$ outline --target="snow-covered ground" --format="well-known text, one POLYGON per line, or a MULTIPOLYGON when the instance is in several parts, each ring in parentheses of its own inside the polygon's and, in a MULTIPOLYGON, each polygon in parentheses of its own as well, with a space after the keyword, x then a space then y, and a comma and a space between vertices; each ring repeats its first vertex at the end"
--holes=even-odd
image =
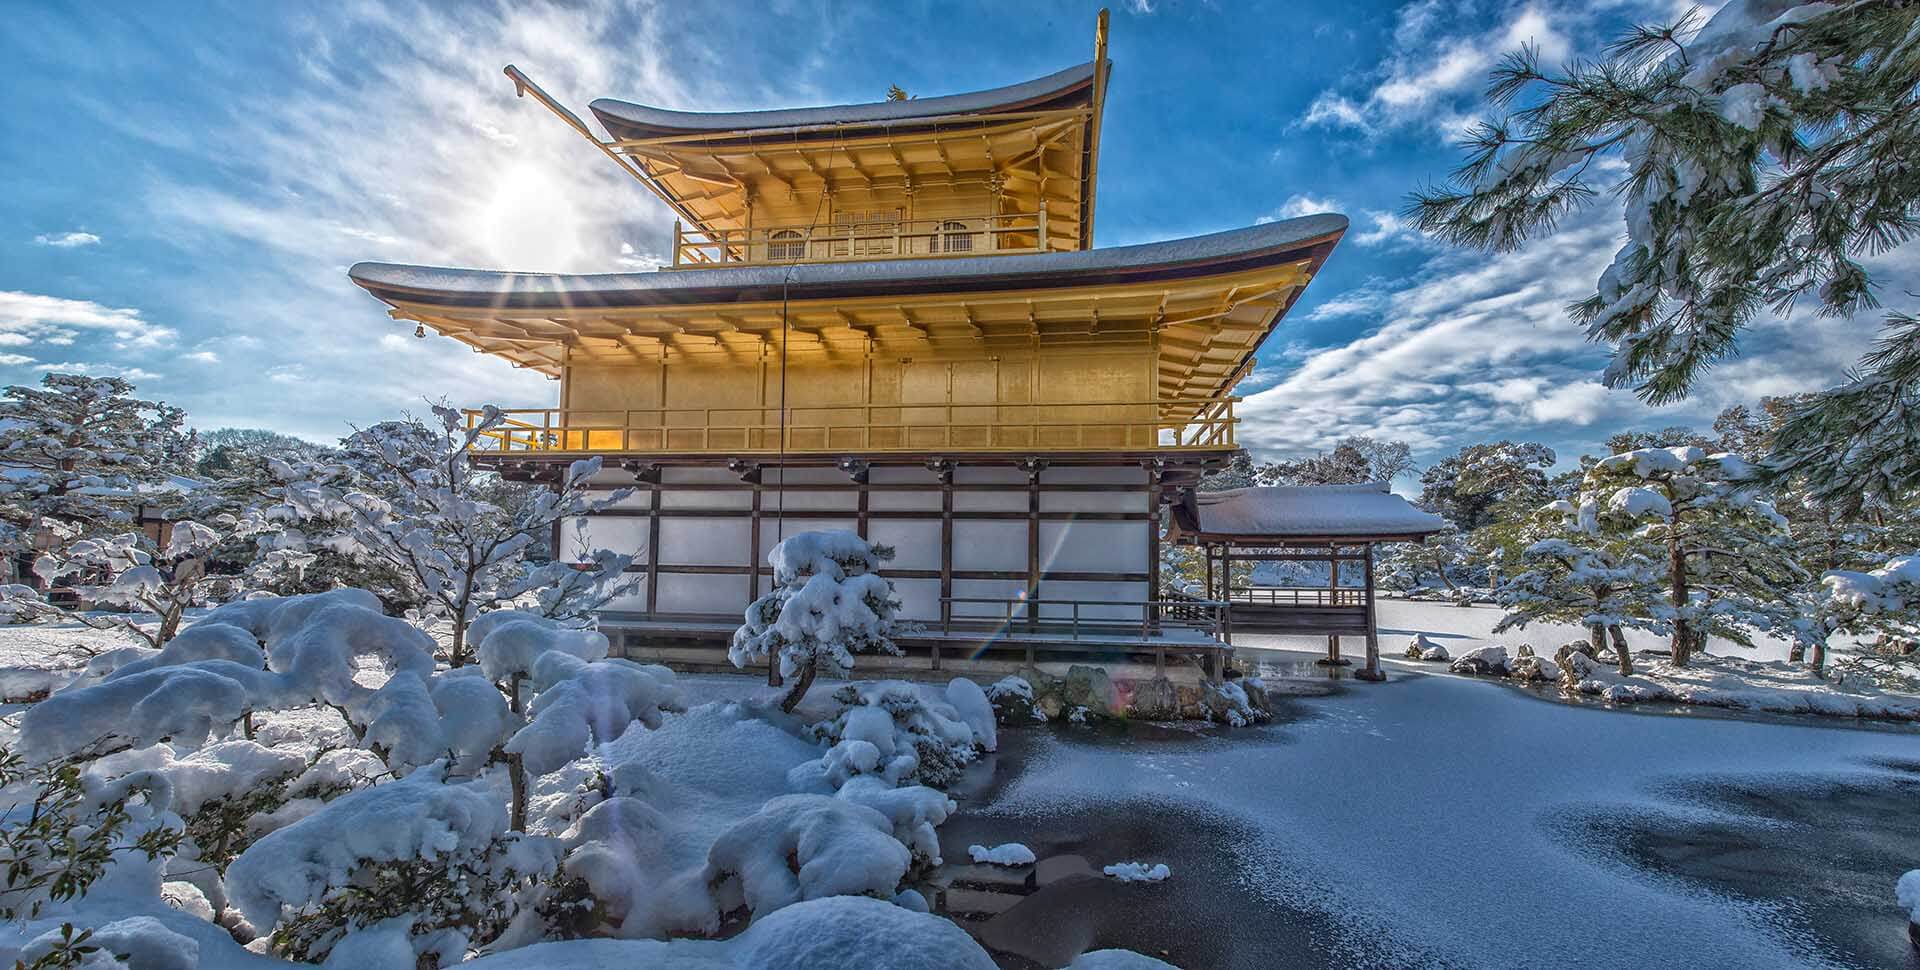
POLYGON ((1356 966, 1774 967, 1907 965, 1906 915, 1893 900, 1894 880, 1920 860, 1920 831, 1898 812, 1849 810, 1833 791, 1885 792, 1898 806, 1920 795, 1920 777, 1887 764, 1916 758, 1920 736, 1909 731, 1827 727, 1824 722, 1633 715, 1551 703, 1485 681, 1404 673, 1385 685, 1363 685, 1337 697, 1297 701, 1299 718, 1207 739, 1167 732, 1123 737, 1064 726, 1003 733, 1002 770, 1014 773, 995 798, 949 822, 948 838, 1024 842, 1041 857, 1077 853, 1098 866, 1150 853, 1176 874, 1164 883, 1039 892, 995 919, 1099 945, 1171 951, 1167 959, 1186 967, 1356 966), (1791 851, 1736 859, 1753 877, 1741 891, 1635 864, 1628 836, 1715 825, 1736 846, 1790 823, 1759 810, 1722 805, 1691 787, 1729 780, 1789 792, 1770 804, 1789 805, 1800 791, 1811 816, 1869 846, 1863 873, 1835 873, 1825 857, 1843 836, 1785 833, 1791 851), (1858 918, 1846 929, 1817 909, 1842 906, 1858 918))

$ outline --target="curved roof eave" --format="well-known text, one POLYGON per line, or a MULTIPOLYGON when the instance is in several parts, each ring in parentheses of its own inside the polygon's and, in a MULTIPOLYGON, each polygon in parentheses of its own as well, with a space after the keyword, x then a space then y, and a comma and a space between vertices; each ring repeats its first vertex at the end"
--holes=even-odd
POLYGON ((659 108, 615 99, 600 98, 590 102, 589 109, 616 138, 638 138, 853 124, 880 124, 970 114, 995 113, 1045 105, 1093 81, 1096 63, 1090 61, 1035 80, 983 91, 900 101, 804 108, 726 112, 693 112, 659 108))
POLYGON ((386 302, 469 308, 544 309, 762 302, 786 297, 798 300, 923 293, 929 286, 955 293, 1117 284, 1218 275, 1303 259, 1312 259, 1316 270, 1348 227, 1346 216, 1327 213, 1176 240, 1094 250, 936 259, 898 259, 860 262, 773 264, 721 268, 603 274, 538 274, 362 262, 348 270, 354 282, 386 302))

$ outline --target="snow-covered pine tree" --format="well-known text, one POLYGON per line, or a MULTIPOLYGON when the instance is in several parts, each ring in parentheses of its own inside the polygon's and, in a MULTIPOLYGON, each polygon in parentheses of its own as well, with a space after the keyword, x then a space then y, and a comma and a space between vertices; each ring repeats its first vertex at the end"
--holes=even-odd
POLYGON ((473 660, 467 625, 484 612, 548 591, 540 607, 551 617, 582 620, 622 587, 629 558, 592 552, 584 564, 532 562, 533 554, 550 542, 555 525, 622 500, 630 491, 621 489, 596 498, 587 485, 602 466, 598 457, 575 461, 544 487, 519 488, 472 464, 473 447, 503 422, 504 414, 490 407, 472 424, 452 409, 435 405, 433 424, 416 419, 383 422, 346 438, 337 461, 279 465, 286 482, 281 503, 269 513, 305 529, 282 531, 278 547, 287 550, 326 548, 344 550, 407 578, 431 615, 452 624, 450 664, 459 667, 473 660))
MULTIPOLYGON (((1476 127, 1468 137, 1469 158, 1450 183, 1416 193, 1410 209, 1421 228, 1455 243, 1493 250, 1509 250, 1553 229, 1560 217, 1601 197, 1625 196, 1627 240, 1589 298, 1574 308, 1591 337, 1616 348, 1604 379, 1659 404, 1686 396, 1710 366, 1735 352, 1741 332, 1763 308, 1783 312, 1805 297, 1823 314, 1845 316, 1876 306, 1875 279, 1864 258, 1906 243, 1920 227, 1920 168, 1903 162, 1920 154, 1920 6, 1905 3, 1732 0, 1706 22, 1635 28, 1597 60, 1550 71, 1531 47, 1510 55, 1495 73, 1488 99, 1507 115, 1476 127)), ((1785 471, 1804 475, 1823 499, 1896 498, 1920 485, 1920 322, 1907 312, 1890 315, 1882 344, 1847 383, 1813 399, 1781 432, 1776 460, 1785 471)))
POLYGON ((776 545, 767 556, 774 573, 772 590, 746 607, 744 624, 735 631, 729 653, 733 665, 743 668, 776 656, 781 677, 794 679, 781 707, 789 712, 800 702, 821 668, 841 676, 854 665, 854 653, 875 652, 900 655, 891 639, 898 603, 890 583, 876 572, 881 563, 893 557, 893 550, 846 531, 819 531, 794 534, 776 545))
POLYGON ((1638 449, 1599 460, 1588 472, 1577 506, 1582 533, 1630 535, 1633 542, 1649 544, 1648 555, 1665 566, 1660 572, 1668 597, 1649 619, 1670 635, 1672 662, 1682 667, 1714 634, 1745 645, 1754 631, 1792 624, 1796 609, 1778 593, 1807 578, 1795 560, 1787 521, 1756 491, 1753 468, 1731 454, 1709 455, 1698 447, 1638 449))
POLYGON ((192 521, 172 522, 167 543, 157 548, 145 533, 132 532, 101 538, 76 538, 40 555, 33 570, 48 587, 64 582, 73 583, 83 603, 129 611, 125 613, 75 611, 56 605, 40 591, 21 585, 0 586, 0 614, 19 622, 61 619, 100 629, 117 631, 155 650, 176 636, 187 608, 206 604, 210 582, 225 583, 225 598, 235 598, 242 588, 244 576, 208 577, 208 557, 219 547, 241 543, 264 524, 224 515, 210 525, 192 521))
POLYGON ((1622 676, 1633 674, 1632 659, 1622 628, 1654 614, 1662 577, 1659 566, 1631 536, 1604 533, 1596 509, 1585 510, 1568 500, 1558 500, 1540 509, 1529 523, 1521 570, 1501 579, 1493 594, 1505 613, 1493 632, 1502 632, 1539 621, 1575 624, 1588 628, 1591 645, 1596 655, 1612 644, 1622 676))
POLYGON ((172 469, 186 436, 181 430, 182 412, 170 406, 133 397, 134 385, 120 378, 49 373, 38 388, 14 384, 0 393, 0 524, 5 525, 0 546, 16 550, 28 547, 28 534, 50 522, 64 524, 74 534, 101 535, 131 523, 134 509, 142 500, 135 490, 139 483, 156 481, 172 469))
POLYGON ((1851 664, 1882 680, 1902 680, 1908 688, 1920 679, 1920 554, 1893 557, 1877 568, 1859 571, 1839 570, 1829 572, 1822 578, 1829 595, 1826 617, 1828 629, 1856 636, 1863 647, 1851 664))

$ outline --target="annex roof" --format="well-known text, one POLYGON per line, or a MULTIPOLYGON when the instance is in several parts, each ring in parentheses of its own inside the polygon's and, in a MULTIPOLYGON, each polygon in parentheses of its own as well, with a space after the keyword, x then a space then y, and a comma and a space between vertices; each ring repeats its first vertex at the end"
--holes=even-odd
POLYGON ((1446 521, 1440 516, 1419 509, 1391 491, 1386 482, 1313 486, 1259 486, 1219 491, 1189 492, 1189 500, 1174 507, 1175 524, 1184 537, 1196 541, 1236 541, 1250 544, 1330 540, 1359 541, 1417 540, 1443 530, 1446 521))

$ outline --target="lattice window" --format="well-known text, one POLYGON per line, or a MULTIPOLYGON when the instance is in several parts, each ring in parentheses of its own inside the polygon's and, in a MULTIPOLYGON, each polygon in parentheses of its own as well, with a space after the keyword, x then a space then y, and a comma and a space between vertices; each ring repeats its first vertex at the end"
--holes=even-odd
POLYGON ((806 256, 806 243, 803 233, 797 230, 784 229, 771 232, 767 248, 767 259, 772 260, 799 260, 806 256))
POLYGON ((964 222, 948 220, 941 223, 938 227, 938 251, 944 253, 964 253, 973 251, 973 236, 968 226, 964 222))

